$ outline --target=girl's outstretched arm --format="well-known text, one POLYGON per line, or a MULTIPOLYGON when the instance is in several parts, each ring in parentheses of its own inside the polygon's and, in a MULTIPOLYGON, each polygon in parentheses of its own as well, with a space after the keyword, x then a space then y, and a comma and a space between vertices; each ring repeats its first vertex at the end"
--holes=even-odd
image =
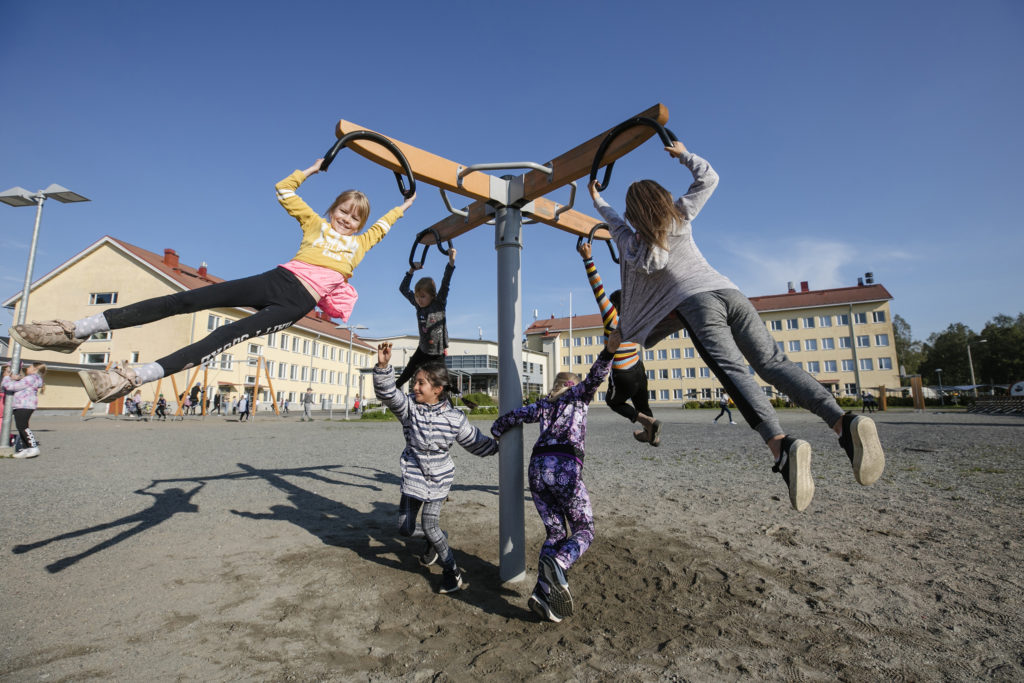
POLYGON ((378 347, 378 362, 374 369, 373 379, 375 396, 394 413, 400 422, 404 425, 409 415, 411 399, 406 395, 399 392, 395 384, 395 378, 393 369, 390 364, 391 354, 391 342, 382 342, 378 347))
POLYGON ((446 306, 446 302, 449 291, 450 282, 455 269, 454 261, 455 261, 456 250, 453 246, 449 251, 449 261, 445 268, 441 284, 436 297, 442 306, 446 306))
POLYGON ((491 455, 497 452, 498 448, 497 442, 493 439, 484 434, 463 415, 462 418, 462 423, 456 436, 456 440, 463 448, 472 453, 479 456, 484 456, 491 455))
POLYGON ((510 428, 523 423, 534 423, 539 421, 542 413, 537 402, 535 402, 509 412, 499 417, 492 425, 490 430, 495 439, 499 438, 502 434, 510 428))
POLYGON ((688 221, 693 221, 715 190, 719 181, 719 176, 705 159, 688 151, 682 142, 676 141, 672 147, 666 149, 672 157, 680 159, 680 163, 688 167, 694 179, 684 195, 676 199, 676 206, 681 211, 688 221))
POLYGON ((574 394, 578 398, 589 404, 593 399, 595 392, 610 370, 614 354, 621 342, 621 332, 617 328, 608 335, 604 348, 595 361, 587 375, 581 383, 569 389, 569 392, 574 394))
POLYGON ((400 292, 412 305, 417 306, 413 292, 409 288, 413 274, 417 268, 412 266, 407 272, 400 283, 399 290, 400 292))

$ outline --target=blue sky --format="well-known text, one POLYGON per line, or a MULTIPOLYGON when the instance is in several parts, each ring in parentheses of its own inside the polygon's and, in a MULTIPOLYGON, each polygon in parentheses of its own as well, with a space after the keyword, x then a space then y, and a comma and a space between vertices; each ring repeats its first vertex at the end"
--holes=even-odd
MULTIPOLYGON (((854 285, 867 270, 894 295, 892 305, 920 340, 956 321, 978 330, 995 314, 1022 312, 1020 272, 1024 232, 1017 205, 1023 184, 1024 4, 1015 1, 799 2, 650 2, 633 11, 620 2, 208 2, 58 1, 5 3, 0 31, 0 64, 6 77, 0 120, 0 189, 19 185, 33 191, 57 182, 92 199, 89 204, 46 203, 34 277, 38 278, 106 233, 159 253, 170 246, 191 266, 206 260, 212 273, 227 279, 255 274, 291 258, 299 242, 298 226, 276 203, 272 185, 295 168, 304 168, 331 146, 335 122, 342 117, 461 163, 548 160, 660 101, 670 109, 669 127, 695 152, 707 158, 721 175, 719 188, 695 223, 695 237, 710 262, 750 296, 784 293, 787 281, 809 281, 812 289, 854 285)), ((369 326, 369 336, 414 332, 414 310, 397 292, 414 234, 447 214, 437 190, 421 183, 417 202, 386 240, 366 257, 352 281, 361 294, 351 322, 369 326)), ((572 236, 542 225, 524 228, 523 320, 567 314, 571 291, 576 314, 596 312, 572 236)), ((494 229, 484 226, 455 241, 459 255, 449 303, 449 329, 455 337, 496 337, 494 229)), ((349 186, 367 192, 377 216, 401 201, 392 173, 344 150, 328 172, 312 177, 299 192, 318 211, 349 186)), ((680 192, 691 178, 654 140, 617 163, 606 198, 619 208, 629 181, 649 176, 680 192)), ((0 292, 5 298, 21 290, 35 210, 0 206, 0 292)), ((617 269, 601 248, 597 264, 612 287, 618 282, 617 269)), ((444 259, 434 250, 425 272, 440 277, 444 259)), ((597 216, 583 191, 575 208, 597 216)), ((565 189, 548 197, 567 202, 565 189)))

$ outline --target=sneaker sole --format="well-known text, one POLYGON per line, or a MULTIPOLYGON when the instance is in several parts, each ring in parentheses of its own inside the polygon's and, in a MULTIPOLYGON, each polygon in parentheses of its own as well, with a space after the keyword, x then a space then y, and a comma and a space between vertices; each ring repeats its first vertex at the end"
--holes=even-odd
POLYGON ((79 371, 78 375, 89 398, 93 403, 100 402, 93 383, 90 376, 89 371, 79 371))
POLYGON ((11 456, 16 459, 29 459, 37 457, 40 453, 35 453, 28 455, 20 455, 16 453, 11 456))
POLYGON ((531 595, 528 601, 528 607, 535 613, 543 619, 556 623, 560 623, 561 619, 551 611, 549 607, 539 600, 535 595, 531 595))
POLYGON ((805 441, 796 439, 790 447, 789 456, 789 493, 792 506, 796 511, 804 511, 812 501, 814 493, 814 484, 811 472, 811 446, 805 441))
POLYGON ((450 594, 462 590, 465 586, 464 582, 460 578, 460 580, 457 586, 450 589, 445 589, 443 586, 439 588, 439 593, 444 594, 450 594))
POLYGON ((540 564, 544 580, 550 588, 548 603, 551 610, 561 619, 572 615, 574 610, 573 600, 568 587, 560 584, 557 574, 553 566, 554 560, 546 557, 540 564))
POLYGON ((651 435, 649 442, 650 446, 656 447, 660 446, 660 434, 662 425, 659 420, 655 420, 652 426, 652 430, 651 435))
POLYGON ((862 485, 870 485, 876 482, 883 473, 885 465, 885 456, 877 432, 875 424, 871 418, 857 417, 851 424, 851 435, 854 448, 854 455, 852 466, 856 480, 862 485))
POLYGON ((16 341, 23 347, 35 351, 52 351, 67 354, 71 354, 77 349, 79 345, 69 348, 47 347, 37 345, 26 340, 19 334, 13 326, 9 328, 9 336, 16 341))

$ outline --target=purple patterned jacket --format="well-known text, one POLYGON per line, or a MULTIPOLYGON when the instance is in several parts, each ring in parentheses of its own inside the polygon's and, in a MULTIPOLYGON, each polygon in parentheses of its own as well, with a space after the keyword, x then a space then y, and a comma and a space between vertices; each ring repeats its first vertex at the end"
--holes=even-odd
POLYGON ((26 375, 21 379, 16 381, 9 376, 2 379, 2 389, 7 392, 13 392, 13 398, 12 409, 30 409, 35 410, 37 406, 37 395, 39 390, 43 385, 43 378, 37 373, 26 375))
POLYGON ((583 382, 572 387, 555 399, 544 398, 500 416, 492 425, 491 434, 498 439, 504 431, 518 424, 540 422, 540 434, 532 453, 559 452, 575 455, 581 462, 584 455, 588 407, 593 398, 597 388, 608 374, 613 356, 606 350, 602 350, 583 382))

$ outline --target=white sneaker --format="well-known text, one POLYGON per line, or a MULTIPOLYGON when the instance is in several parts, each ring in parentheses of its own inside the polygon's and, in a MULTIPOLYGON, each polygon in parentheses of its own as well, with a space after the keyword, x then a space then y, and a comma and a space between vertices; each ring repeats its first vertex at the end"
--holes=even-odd
POLYGON ((734 425, 738 424, 734 421, 730 421, 730 423, 728 424, 734 425))
POLYGON ((24 459, 33 458, 38 456, 40 452, 38 447, 31 447, 29 448, 23 449, 13 454, 14 458, 24 459))

